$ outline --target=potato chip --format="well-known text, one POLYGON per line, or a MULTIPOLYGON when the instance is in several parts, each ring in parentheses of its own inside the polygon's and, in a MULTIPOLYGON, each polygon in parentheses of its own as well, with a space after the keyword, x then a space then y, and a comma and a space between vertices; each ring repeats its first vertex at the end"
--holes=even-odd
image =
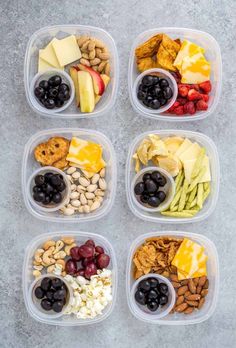
POLYGON ((142 163, 142 164, 147 165, 148 161, 148 151, 151 145, 151 141, 148 139, 143 139, 139 146, 137 150, 137 152, 139 159, 142 163))
POLYGON ((141 165, 137 154, 136 152, 133 156, 133 158, 135 161, 135 171, 136 173, 140 171, 141 169, 141 165))

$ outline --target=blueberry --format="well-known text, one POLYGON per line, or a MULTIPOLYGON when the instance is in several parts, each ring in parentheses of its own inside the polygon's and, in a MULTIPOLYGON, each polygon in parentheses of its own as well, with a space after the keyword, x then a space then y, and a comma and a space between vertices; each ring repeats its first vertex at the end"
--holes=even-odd
POLYGON ((152 75, 152 79, 153 83, 151 84, 155 85, 159 84, 159 77, 155 75, 152 75))
POLYGON ((144 292, 148 292, 150 289, 150 285, 147 279, 143 279, 138 285, 138 289, 144 292))
POLYGON ((145 186, 143 182, 140 182, 136 184, 134 188, 134 191, 136 195, 140 195, 144 192, 145 186))
POLYGON ((66 187, 65 183, 63 182, 65 181, 61 181, 61 183, 57 186, 57 190, 60 192, 64 191, 66 187))
POLYGON ((49 182, 49 180, 54 174, 52 172, 48 172, 44 174, 45 182, 49 182))
POLYGON ((154 299, 154 300, 158 298, 158 294, 155 290, 151 289, 148 293, 148 295, 147 295, 149 299, 154 299))
POLYGON ((64 300, 64 299, 66 296, 66 290, 62 289, 58 290, 54 293, 54 299, 57 300, 64 300))
POLYGON ((41 288, 45 291, 49 290, 51 286, 51 279, 49 277, 45 277, 45 279, 44 277, 41 283, 41 288))
POLYGON ((55 75, 51 77, 50 77, 48 81, 48 84, 53 87, 56 87, 60 85, 62 81, 61 77, 59 75, 55 75))
POLYGON ((57 188, 61 183, 62 181, 61 177, 57 174, 52 174, 54 175, 50 177, 50 182, 52 186, 57 188))
POLYGON ((143 101, 143 99, 144 101, 147 96, 146 92, 139 90, 137 94, 137 97, 138 99, 143 101))
POLYGON ((158 98, 159 101, 161 106, 164 106, 167 102, 167 100, 163 97, 162 96, 158 98))
POLYGON ((44 90, 48 90, 49 86, 49 85, 48 81, 44 80, 43 80, 39 82, 39 87, 43 88, 44 90))
POLYGON ((51 98, 55 98, 57 96, 58 92, 59 91, 55 88, 50 88, 48 92, 48 97, 51 98))
POLYGON ((59 85, 59 91, 63 91, 62 92, 66 91, 70 91, 70 89, 68 85, 64 83, 61 83, 60 87, 59 85))
POLYGON ((163 89, 163 95, 165 99, 169 99, 173 96, 173 92, 171 88, 169 87, 167 87, 163 89))
POLYGON ((144 76, 142 80, 142 84, 146 86, 150 86, 153 85, 153 77, 155 77, 151 75, 148 75, 144 76))
POLYGON ((52 191, 53 193, 53 188, 48 182, 46 185, 45 193, 50 194, 52 191))
POLYGON ((153 312, 157 310, 159 306, 157 302, 155 301, 150 301, 152 302, 148 302, 147 307, 149 310, 153 312))
POLYGON ((161 105, 158 99, 153 99, 151 103, 150 104, 150 108, 155 109, 155 110, 160 108, 161 105))
POLYGON ((38 202, 43 202, 45 199, 45 193, 43 192, 38 192, 33 194, 33 199, 38 202))
POLYGON ((55 106, 55 101, 53 99, 49 98, 45 100, 44 105, 47 109, 53 109, 55 106))
POLYGON ((43 175, 37 175, 34 179, 35 183, 37 186, 41 186, 45 183, 45 179, 43 175))
POLYGON ((145 293, 142 291, 138 289, 135 293, 135 299, 139 304, 144 305, 145 305, 145 293))
POLYGON ((45 93, 45 90, 41 87, 36 87, 34 90, 34 92, 35 96, 39 99, 44 97, 45 93))
POLYGON ((159 202, 163 202, 166 198, 166 196, 165 192, 161 191, 159 191, 156 193, 156 197, 161 201, 159 202))
POLYGON ((159 283, 158 279, 154 278, 149 278, 148 280, 151 288, 157 288, 157 287, 159 283))
POLYGON ((54 299, 54 295, 55 291, 51 289, 47 291, 46 294, 46 298, 51 301, 55 300, 54 299))
POLYGON ((149 173, 145 173, 143 176, 143 180, 144 182, 149 179, 151 179, 151 174, 149 173))
POLYGON ((164 295, 159 296, 159 303, 160 305, 164 305, 168 303, 168 297, 167 296, 163 294, 164 295))
POLYGON ((140 201, 145 204, 148 202, 149 197, 150 196, 146 194, 142 194, 140 197, 140 201))
POLYGON ((142 91, 147 93, 149 89, 149 87, 145 85, 142 84, 142 82, 139 86, 138 90, 141 91, 142 91))
POLYGON ((60 192, 53 194, 52 199, 55 204, 56 202, 56 204, 61 202, 62 200, 62 196, 60 192))
POLYGON ((161 88, 164 88, 169 86, 169 81, 168 83, 167 79, 164 78, 159 80, 159 84, 161 88))
POLYGON ((151 90, 151 95, 155 97, 158 97, 161 90, 161 88, 157 85, 155 85, 151 90))
POLYGON ((157 188, 157 184, 151 179, 149 179, 145 181, 145 188, 148 193, 152 193, 156 192, 157 188))
POLYGON ((69 91, 59 91, 57 97, 57 99, 61 101, 65 101, 69 99, 70 98, 70 94, 69 91))
POLYGON ((152 96, 148 95, 144 101, 143 99, 143 104, 148 107, 150 107, 150 105, 153 99, 152 96))
POLYGON ((50 195, 48 195, 46 194, 44 199, 42 203, 45 205, 47 205, 51 203, 51 199, 50 195))
POLYGON ((47 299, 43 299, 41 302, 41 306, 44 310, 48 311, 52 309, 52 303, 51 301, 47 299))
POLYGON ((42 299, 44 296, 44 291, 41 287, 37 287, 35 290, 35 292, 34 292, 37 299, 42 299))
POLYGON ((150 196, 147 203, 152 207, 157 207, 159 206, 161 202, 160 201, 156 196, 152 196, 151 198, 150 196))
POLYGON ((159 289, 160 293, 165 294, 169 293, 168 292, 168 286, 164 283, 160 283, 159 285, 159 289))
POLYGON ((42 192, 42 188, 39 186, 34 186, 33 189, 34 194, 35 193, 42 192))
POLYGON ((64 284, 62 280, 58 278, 53 278, 52 281, 51 286, 55 289, 59 289, 64 286, 64 284))
POLYGON ((55 301, 52 305, 53 312, 54 311, 58 313, 61 312, 64 305, 64 302, 60 300, 59 301, 55 301))
POLYGON ((57 97, 55 100, 55 106, 59 108, 63 106, 64 105, 64 101, 63 100, 59 100, 57 97))

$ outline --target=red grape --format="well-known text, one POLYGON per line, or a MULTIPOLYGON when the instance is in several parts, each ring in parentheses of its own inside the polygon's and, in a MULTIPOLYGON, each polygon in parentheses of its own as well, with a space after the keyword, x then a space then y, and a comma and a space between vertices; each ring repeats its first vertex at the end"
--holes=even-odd
POLYGON ((104 252, 104 249, 100 246, 96 246, 95 249, 96 253, 101 254, 105 253, 104 252))
POLYGON ((86 245, 91 246, 95 248, 95 242, 91 239, 90 239, 86 241, 85 244, 86 245))
POLYGON ((80 276, 84 277, 85 275, 85 269, 81 268, 77 271, 76 276, 80 276))
POLYGON ((67 274, 74 275, 77 271, 77 265, 75 261, 71 259, 67 260, 65 267, 65 270, 67 274))
POLYGON ((89 257, 91 258, 84 258, 82 261, 82 266, 85 267, 89 264, 89 263, 94 262, 94 257, 89 257))
POLYGON ((91 262, 93 263, 90 263, 86 266, 85 271, 85 278, 90 279, 90 278, 92 275, 96 275, 97 273, 97 268, 95 264, 96 263, 91 262))
POLYGON ((71 256, 73 260, 78 261, 81 259, 81 256, 79 252, 79 248, 80 247, 76 246, 70 249, 70 256, 71 256))
POLYGON ((98 268, 102 269, 107 267, 108 266, 110 261, 110 257, 107 254, 103 253, 104 254, 99 254, 97 257, 96 261, 98 268))
POLYGON ((79 252, 82 257, 85 258, 93 257, 94 253, 94 247, 86 245, 81 245, 83 246, 79 247, 79 252))

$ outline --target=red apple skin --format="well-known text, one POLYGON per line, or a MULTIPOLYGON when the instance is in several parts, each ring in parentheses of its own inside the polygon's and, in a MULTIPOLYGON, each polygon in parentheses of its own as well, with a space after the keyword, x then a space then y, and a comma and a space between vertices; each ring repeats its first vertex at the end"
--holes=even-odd
POLYGON ((93 81, 94 93, 97 95, 102 96, 105 90, 105 85, 99 73, 94 70, 91 68, 82 64, 78 64, 79 71, 80 70, 89 72, 91 76, 93 81))

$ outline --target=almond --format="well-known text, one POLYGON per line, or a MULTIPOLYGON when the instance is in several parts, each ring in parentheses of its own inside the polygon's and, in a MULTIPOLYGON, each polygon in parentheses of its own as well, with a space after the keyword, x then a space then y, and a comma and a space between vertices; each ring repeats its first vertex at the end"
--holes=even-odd
POLYGON ((209 281, 208 278, 203 286, 203 289, 208 289, 209 285, 209 281))
POLYGON ((182 286, 178 289, 177 293, 179 297, 180 296, 184 294, 185 294, 186 291, 188 291, 188 286, 184 285, 186 286, 182 286))
POLYGON ((186 293, 184 295, 185 298, 190 295, 191 295, 191 292, 190 291, 186 291, 186 293))
POLYGON ((200 294, 202 290, 202 287, 198 285, 196 291, 197 294, 200 294))
POLYGON ((188 283, 188 287, 192 294, 195 294, 196 292, 196 287, 193 281, 193 279, 190 279, 188 283))
POLYGON ((199 282, 198 285, 202 287, 202 285, 203 287, 207 279, 206 276, 203 276, 199 278, 199 282))
POLYGON ((203 289, 201 292, 201 296, 204 297, 208 294, 208 289, 203 289))
POLYGON ((184 314, 190 314, 194 311, 194 307, 188 307, 184 310, 184 314))
POLYGON ((175 266, 171 265, 169 268, 171 273, 176 274, 177 274, 177 268, 175 266))
POLYGON ((196 287, 197 287, 197 286, 199 282, 199 278, 194 278, 193 281, 196 287))
POLYGON ((170 279, 174 282, 179 282, 178 277, 176 274, 170 274, 170 279))
POLYGON ((185 296, 186 300, 191 301, 196 301, 200 300, 201 296, 202 295, 196 294, 192 294, 190 295, 186 297, 185 296))
POLYGON ((176 282, 172 282, 173 287, 176 289, 180 288, 181 286, 181 284, 176 282))
POLYGON ((184 301, 184 296, 182 295, 178 297, 176 302, 176 306, 177 306, 183 303, 184 301))
POLYGON ((186 279, 183 279, 185 280, 181 280, 181 285, 188 285, 188 281, 190 280, 186 279))
POLYGON ((175 311, 181 313, 179 312, 183 312, 188 306, 188 304, 187 303, 183 303, 175 307, 175 311))
POLYGON ((186 302, 189 306, 198 307, 199 303, 198 301, 190 301, 186 300, 186 302))
POLYGON ((202 297, 199 302, 198 306, 198 310, 199 308, 200 310, 205 302, 205 299, 206 298, 202 297))

